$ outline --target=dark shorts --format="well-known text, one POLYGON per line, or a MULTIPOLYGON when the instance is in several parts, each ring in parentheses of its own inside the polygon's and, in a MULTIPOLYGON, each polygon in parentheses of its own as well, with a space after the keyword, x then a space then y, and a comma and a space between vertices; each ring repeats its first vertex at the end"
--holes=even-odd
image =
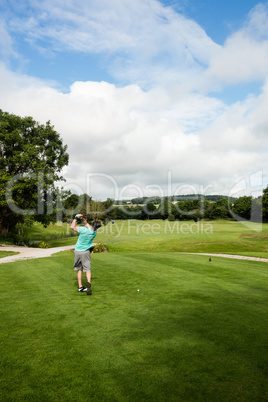
POLYGON ((74 270, 76 271, 80 270, 84 272, 91 271, 91 255, 89 250, 84 251, 80 251, 74 250, 74 270))

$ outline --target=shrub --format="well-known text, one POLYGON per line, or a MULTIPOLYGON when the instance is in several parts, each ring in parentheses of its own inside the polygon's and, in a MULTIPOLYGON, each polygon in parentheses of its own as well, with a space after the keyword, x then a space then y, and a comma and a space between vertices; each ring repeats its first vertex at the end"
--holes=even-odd
POLYGON ((39 243, 38 247, 40 248, 44 248, 45 249, 50 247, 50 245, 44 241, 40 242, 42 243, 39 243))
POLYGON ((106 246, 102 243, 98 243, 100 244, 96 244, 93 248, 92 252, 94 253, 101 252, 107 252, 108 250, 107 246, 106 246))

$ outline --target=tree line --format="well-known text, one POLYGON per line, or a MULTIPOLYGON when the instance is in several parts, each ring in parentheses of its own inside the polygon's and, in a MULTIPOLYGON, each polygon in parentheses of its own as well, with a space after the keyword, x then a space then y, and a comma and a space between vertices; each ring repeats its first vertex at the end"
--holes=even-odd
POLYGON ((228 197, 223 197, 216 201, 210 201, 206 199, 198 199, 194 200, 188 199, 176 202, 170 201, 169 197, 162 199, 159 206, 150 201, 142 205, 128 205, 114 206, 114 215, 115 219, 128 219, 132 217, 136 219, 158 219, 181 220, 193 220, 197 221, 203 219, 214 220, 219 219, 250 220, 258 222, 263 221, 268 223, 268 186, 263 192, 262 196, 255 198, 248 196, 243 196, 233 200, 228 199, 228 197))

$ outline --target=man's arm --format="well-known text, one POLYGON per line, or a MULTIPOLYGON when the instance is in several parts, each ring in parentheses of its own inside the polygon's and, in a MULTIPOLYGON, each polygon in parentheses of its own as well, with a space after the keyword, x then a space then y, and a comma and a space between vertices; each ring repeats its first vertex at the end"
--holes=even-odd
POLYGON ((79 227, 77 226, 76 225, 77 220, 75 218, 71 224, 70 229, 71 229, 76 232, 78 232, 79 227))

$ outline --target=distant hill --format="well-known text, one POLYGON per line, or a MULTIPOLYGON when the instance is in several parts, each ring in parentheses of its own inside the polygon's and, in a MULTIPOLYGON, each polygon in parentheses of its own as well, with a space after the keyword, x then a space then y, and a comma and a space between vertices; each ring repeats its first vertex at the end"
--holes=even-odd
POLYGON ((168 200, 172 202, 176 201, 197 200, 204 200, 214 202, 216 202, 222 199, 227 199, 232 203, 237 199, 234 197, 229 197, 225 195, 211 195, 193 194, 189 194, 187 195, 175 195, 168 197, 157 197, 159 196, 151 197, 139 197, 128 200, 116 200, 114 204, 115 205, 127 205, 125 204, 134 205, 138 205, 136 204, 142 205, 148 203, 146 202, 151 202, 155 204, 159 204, 164 200, 168 200))

